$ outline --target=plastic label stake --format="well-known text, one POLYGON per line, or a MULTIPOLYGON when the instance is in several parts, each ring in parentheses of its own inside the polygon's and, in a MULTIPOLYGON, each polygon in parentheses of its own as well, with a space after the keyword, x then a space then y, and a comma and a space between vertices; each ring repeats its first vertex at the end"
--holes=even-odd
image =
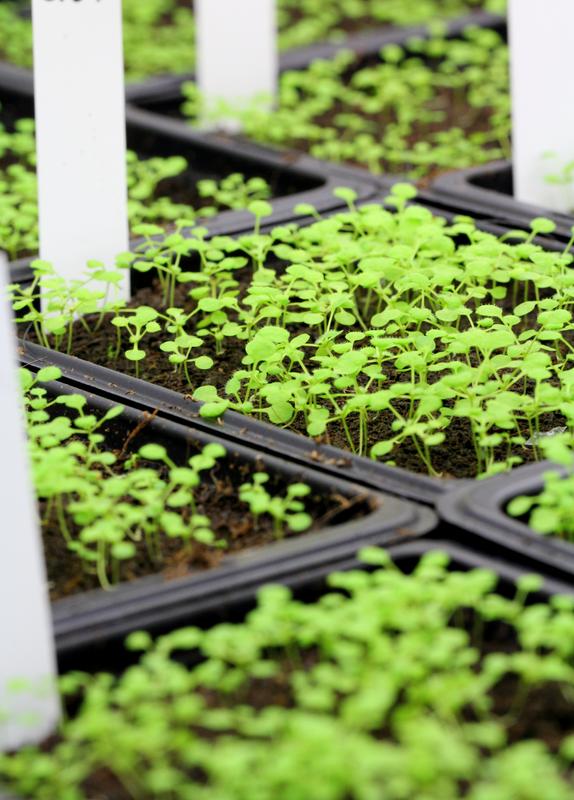
POLYGON ((513 129, 513 152, 514 194, 518 200, 560 211, 571 211, 574 206, 574 93, 571 99, 567 77, 571 68, 570 60, 574 45, 574 3, 570 0, 510 0, 509 9, 513 129))
MULTIPOLYGON (((60 275, 70 279, 82 276, 88 260, 100 261, 107 267, 113 266, 117 255, 129 248, 127 205, 126 140, 122 31, 122 3, 118 0, 33 0, 34 66, 41 258, 52 263, 60 275)), ((119 288, 125 298, 129 295, 129 275, 127 269, 124 285, 119 288)))
POLYGON ((226 107, 234 112, 254 106, 258 108, 271 108, 277 92, 278 66, 276 0, 195 0, 194 6, 196 23, 197 61, 197 80, 203 103, 202 127, 207 128, 223 128, 229 131, 238 131, 241 123, 225 112, 226 107))
POLYGON ((2 523, 0 527, 0 750, 9 751, 27 743, 40 742, 53 731, 58 722, 60 710, 55 683, 56 663, 43 554, 35 497, 31 485, 27 460, 27 445, 20 386, 18 378, 15 334, 6 289, 8 271, 6 259, 0 258, 0 442, 0 507, 2 511, 2 523))

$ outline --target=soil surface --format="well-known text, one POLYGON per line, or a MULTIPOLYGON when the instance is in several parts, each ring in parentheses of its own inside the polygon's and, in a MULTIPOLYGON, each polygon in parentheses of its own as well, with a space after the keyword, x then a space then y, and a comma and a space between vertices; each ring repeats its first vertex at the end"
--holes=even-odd
MULTIPOLYGON (((194 492, 197 514, 208 516, 216 539, 225 541, 225 547, 220 549, 195 542, 184 543, 159 534, 156 539, 160 552, 152 552, 145 541, 137 542, 137 555, 122 564, 118 579, 127 582, 160 572, 166 580, 180 577, 192 571, 217 567, 224 555, 262 546, 277 541, 272 518, 264 513, 255 519, 247 504, 238 500, 239 485, 251 480, 254 472, 263 471, 271 475, 266 487, 270 494, 284 495, 289 485, 297 479, 268 471, 264 459, 255 463, 247 463, 234 456, 230 446, 227 457, 219 460, 211 472, 202 474, 201 484, 194 492)), ((56 513, 49 514, 45 504, 41 510, 43 534, 51 598, 53 600, 100 587, 97 576, 88 571, 83 561, 69 551, 59 527, 56 513)), ((284 530, 283 537, 290 538, 362 518, 372 511, 371 501, 364 495, 348 496, 315 488, 303 501, 313 520, 312 527, 302 534, 284 530)), ((107 441, 102 447, 115 453, 118 459, 112 470, 118 474, 123 473, 125 461, 145 443, 157 441, 144 419, 130 428, 114 426, 113 434, 114 446, 107 441)), ((171 457, 178 464, 185 465, 187 457, 201 449, 192 443, 186 443, 184 458, 181 451, 171 457)), ((140 461, 138 466, 153 468, 161 472, 166 470, 155 462, 140 461)), ((73 540, 80 534, 67 519, 73 540)), ((183 514, 190 514, 192 509, 186 509, 183 514)))

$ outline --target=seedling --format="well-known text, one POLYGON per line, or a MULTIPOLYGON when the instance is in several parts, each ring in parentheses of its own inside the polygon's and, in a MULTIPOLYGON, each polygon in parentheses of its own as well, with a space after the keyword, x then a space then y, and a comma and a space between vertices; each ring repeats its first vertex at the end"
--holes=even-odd
POLYGON ((385 552, 370 548, 360 555, 373 571, 356 570, 329 576, 330 590, 313 603, 294 599, 284 586, 267 586, 260 593, 257 608, 241 623, 179 629, 155 640, 142 630, 129 637, 128 647, 140 660, 121 676, 72 674, 62 677, 61 691, 78 709, 47 745, 0 758, 0 785, 15 795, 40 800, 49 796, 83 800, 100 795, 111 785, 128 798, 170 798, 184 800, 193 796, 242 798, 323 797, 331 799, 384 797, 388 800, 459 798, 462 792, 473 798, 537 798, 543 778, 545 794, 556 800, 571 800, 574 744, 567 722, 572 712, 574 604, 569 596, 528 604, 530 595, 540 589, 541 579, 527 574, 508 595, 496 593, 497 575, 481 568, 466 572, 449 569, 447 557, 436 551, 422 558, 410 576, 402 573, 385 552))
POLYGON ((301 499, 310 495, 310 487, 300 483, 292 484, 288 487, 287 494, 283 497, 271 495, 267 490, 266 485, 269 480, 269 475, 265 473, 254 473, 252 482, 243 484, 240 488, 239 497, 241 501, 248 504, 251 512, 257 518, 263 514, 269 514, 273 519, 276 538, 283 538, 285 526, 295 532, 302 532, 308 529, 312 523, 312 517, 304 510, 305 506, 301 499))
POLYGON ((102 586, 106 588, 119 581, 121 564, 137 556, 137 543, 144 540, 150 559, 162 564, 162 536, 219 547, 223 545, 211 531, 209 519, 197 511, 194 492, 200 487, 203 473, 208 473, 226 454, 224 448, 217 444, 206 445, 201 453, 190 458, 186 467, 173 463, 163 445, 146 444, 123 465, 119 463, 116 454, 106 449, 102 426, 122 413, 122 407, 114 407, 99 417, 86 413, 86 398, 80 395, 66 395, 49 399, 40 382, 59 378, 59 369, 41 371, 36 379, 26 369, 21 372, 27 399, 29 432, 35 488, 39 498, 45 503, 44 526, 54 519, 69 549, 85 562, 86 570, 94 569, 102 586), (49 410, 59 406, 66 407, 69 416, 55 416, 49 410), (145 464, 159 463, 168 467, 167 476, 145 464))
POLYGON ((120 313, 110 321, 118 330, 118 340, 120 330, 126 330, 131 347, 124 352, 125 358, 135 363, 137 377, 139 374, 139 362, 146 357, 146 352, 138 346, 146 335, 156 333, 161 330, 161 326, 157 320, 159 315, 155 309, 147 306, 140 306, 135 309, 122 309, 120 313))
POLYGON ((565 469, 566 475, 553 469, 544 473, 544 490, 537 495, 516 497, 507 505, 507 513, 514 517, 526 517, 529 527, 541 534, 560 537, 574 542, 574 522, 572 518, 571 504, 574 487, 574 456, 573 443, 571 434, 558 434, 545 439, 540 446, 545 456, 565 469))
MULTIPOLYGON (((395 45, 385 47, 365 65, 363 56, 344 51, 330 60, 316 60, 305 70, 283 72, 281 76, 277 107, 272 109, 251 108, 234 116, 247 135, 263 143, 307 151, 319 158, 361 165, 376 173, 405 174, 412 178, 433 177, 438 170, 462 168, 510 156, 510 112, 507 46, 498 33, 492 30, 469 28, 461 39, 446 39, 439 25, 436 34, 429 39, 411 40, 407 51, 395 45)), ((185 101, 181 111, 193 122, 197 122, 202 103, 201 92, 194 83, 184 86, 185 101)), ((369 3, 369 9, 375 15, 399 15, 397 5, 369 3)), ((409 19, 413 3, 408 4, 409 19)))
MULTIPOLYGON (((570 245, 563 252, 545 252, 533 239, 552 232, 554 223, 538 217, 521 240, 484 233, 467 217, 450 223, 411 203, 416 192, 411 185, 396 184, 385 206, 355 206, 355 194, 340 188, 336 195, 348 202, 348 210, 300 227, 292 224, 265 232, 260 224, 269 210, 265 200, 249 204, 256 218, 253 233, 239 237, 207 237, 206 229, 196 228, 186 236, 158 234, 143 247, 135 262, 164 282, 164 298, 158 295, 156 308, 115 308, 116 345, 107 324, 98 317, 83 319, 110 342, 110 365, 114 366, 114 351, 132 354, 135 374, 153 380, 162 355, 174 368, 170 385, 202 402, 201 415, 215 419, 230 408, 287 427, 361 454, 441 477, 453 474, 453 452, 458 450, 454 472, 461 477, 492 475, 539 457, 541 434, 559 426, 574 434, 571 397, 574 320, 570 308, 572 281, 570 245), (182 302, 171 306, 172 287, 182 302)), ((21 321, 34 324, 33 291, 13 290, 21 321)), ((75 295, 76 289, 54 284, 54 303, 75 295)), ((61 311, 63 330, 78 330, 70 311, 61 311)), ((47 280, 39 264, 37 281, 47 280)))
MULTIPOLYGON (((109 448, 105 432, 107 424, 124 412, 122 407, 116 405, 101 415, 89 411, 85 396, 74 394, 51 396, 42 384, 62 377, 58 368, 47 368, 34 375, 26 369, 20 371, 26 402, 29 442, 34 486, 41 505, 43 531, 61 536, 70 554, 87 576, 95 576, 103 588, 110 589, 130 574, 135 563, 147 558, 153 571, 160 571, 165 565, 170 542, 180 542, 179 556, 191 563, 198 546, 216 552, 227 548, 227 541, 219 536, 204 508, 207 484, 213 484, 214 503, 228 485, 211 474, 226 457, 225 447, 217 443, 208 444, 184 463, 176 462, 164 445, 149 442, 130 454, 109 448)), ((312 523, 300 500, 311 492, 305 484, 293 484, 287 488, 286 495, 269 496, 261 486, 265 507, 256 503, 250 513, 255 517, 264 514, 272 518, 275 536, 282 536, 286 527, 295 532, 304 532, 312 523)), ((248 485, 234 488, 244 502, 248 485)), ((252 478, 255 485, 264 482, 258 472, 252 478)))

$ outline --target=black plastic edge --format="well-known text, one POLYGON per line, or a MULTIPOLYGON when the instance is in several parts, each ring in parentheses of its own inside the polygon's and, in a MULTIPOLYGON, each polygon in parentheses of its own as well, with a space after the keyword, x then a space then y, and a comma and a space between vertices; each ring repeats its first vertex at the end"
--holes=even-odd
POLYGON ((554 211, 547 208, 518 201, 511 196, 499 191, 479 185, 483 181, 495 180, 499 177, 506 176, 509 181, 512 173, 512 165, 510 161, 496 161, 490 163, 442 174, 431 183, 431 188, 444 198, 446 202, 459 208, 464 208, 470 213, 480 215, 488 214, 492 218, 504 225, 528 229, 531 221, 537 217, 545 217, 554 221, 556 225, 555 236, 567 241, 571 238, 574 216, 554 211))
POLYGON ((63 382, 76 388, 94 392, 116 403, 126 403, 141 410, 158 411, 158 415, 167 420, 191 422, 200 430, 212 432, 231 444, 243 442, 263 453, 271 455, 278 452, 296 463, 311 463, 321 472, 335 476, 341 476, 357 484, 432 505, 447 486, 447 482, 408 472, 400 468, 391 467, 328 445, 319 445, 312 439, 229 410, 220 421, 205 420, 199 416, 200 404, 176 392, 64 354, 48 350, 38 345, 20 341, 19 346, 20 359, 25 366, 36 371, 51 364, 59 367, 63 374, 63 382))
POLYGON ((544 536, 535 532, 525 523, 506 515, 505 507, 512 498, 525 494, 535 494, 543 489, 544 473, 550 470, 564 473, 564 469, 547 461, 514 468, 511 472, 481 481, 462 482, 438 500, 437 509, 441 521, 449 524, 457 538, 471 536, 482 546, 494 546, 507 552, 510 557, 535 563, 538 568, 568 577, 571 582, 574 578, 574 545, 556 537, 544 536))
MULTIPOLYGON (((436 527, 437 516, 429 509, 353 483, 340 476, 325 475, 310 462, 304 465, 274 454, 264 454, 247 446, 246 441, 229 443, 218 435, 217 427, 209 430, 194 425, 192 421, 175 421, 158 416, 146 425, 146 438, 154 434, 187 443, 193 440, 202 445, 214 441, 223 444, 232 458, 294 481, 304 481, 320 494, 335 493, 350 499, 361 498, 371 504, 372 512, 359 519, 269 544, 264 547, 224 556, 220 565, 206 572, 198 570, 184 577, 168 581, 157 575, 122 584, 112 591, 93 590, 53 603, 55 637, 60 656, 82 647, 99 645, 112 639, 118 639, 139 628, 156 629, 170 627, 196 613, 208 611, 230 596, 250 597, 266 582, 284 582, 288 585, 299 583, 298 574, 312 568, 329 571, 340 561, 355 554, 358 548, 372 544, 383 546, 391 542, 429 533, 436 527)), ((105 411, 115 404, 113 400, 85 390, 90 407, 105 411)), ((136 426, 142 419, 142 411, 126 403, 123 416, 129 425, 136 426)), ((51 394, 64 394, 79 390, 58 382, 46 386, 51 394)))
MULTIPOLYGON (((494 572, 505 582, 514 583, 523 575, 539 574, 543 581, 540 593, 548 597, 555 594, 566 595, 574 595, 574 587, 571 583, 563 581, 545 573, 544 570, 533 571, 531 566, 518 563, 511 563, 505 558, 498 555, 486 554, 464 543, 457 542, 444 538, 425 537, 420 539, 394 544, 385 548, 392 557, 394 562, 400 566, 401 560, 419 558, 430 552, 444 552, 451 560, 453 569, 486 569, 494 572)), ((349 562, 342 565, 343 570, 353 568, 359 564, 349 562)))
MULTIPOLYGON (((180 142, 183 147, 194 147, 216 155, 226 154, 231 158, 243 160, 254 171, 257 167, 290 173, 303 179, 318 181, 317 187, 278 197, 270 200, 274 213, 265 219, 266 228, 287 222, 300 221, 304 218, 293 213, 296 204, 305 203, 313 205, 320 214, 344 207, 344 203, 333 194, 334 188, 343 185, 356 191, 358 202, 366 201, 381 191, 381 180, 363 170, 316 159, 303 153, 292 153, 244 140, 194 131, 191 127, 183 122, 135 108, 128 108, 126 114, 128 126, 159 137, 166 137, 180 142)), ((253 217, 248 211, 225 211, 201 223, 213 234, 236 234, 250 230, 253 225, 253 217)))

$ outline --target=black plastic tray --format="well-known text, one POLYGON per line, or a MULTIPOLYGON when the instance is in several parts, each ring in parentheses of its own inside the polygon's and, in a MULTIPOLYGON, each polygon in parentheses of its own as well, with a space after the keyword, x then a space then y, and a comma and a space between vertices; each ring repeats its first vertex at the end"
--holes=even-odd
MULTIPOLYGON (((423 503, 434 504, 442 493, 449 491, 459 483, 459 479, 441 479, 411 472, 402 468, 389 466, 329 445, 317 444, 313 439, 232 411, 227 411, 220 421, 203 420, 199 415, 200 404, 179 393, 72 356, 66 355, 23 340, 20 344, 21 357, 30 365, 39 367, 55 364, 60 368, 68 381, 79 387, 92 388, 117 402, 127 401, 143 409, 159 409, 173 420, 188 419, 210 430, 217 428, 218 434, 234 441, 246 441, 252 446, 266 453, 285 453, 289 458, 306 464, 311 459, 323 472, 346 477, 360 484, 423 503)), ((457 214, 450 209, 436 206, 437 194, 430 191, 422 191, 416 201, 450 221, 457 214)), ((31 277, 28 260, 11 270, 11 281, 26 283, 31 277)), ((486 219, 477 222, 480 229, 499 235, 508 231, 486 219)), ((550 250, 563 250, 563 244, 546 237, 537 237, 535 241, 550 250)), ((386 195, 381 195, 364 202, 383 203, 386 195)), ((265 225, 261 230, 268 231, 270 226, 265 225)))
MULTIPOLYGON (((185 611, 177 624, 208 626, 221 622, 238 621, 255 605, 257 592, 264 583, 279 583, 289 586, 297 598, 311 602, 327 589, 327 577, 333 572, 365 567, 358 558, 358 552, 364 543, 358 541, 354 552, 342 554, 338 560, 320 563, 301 558, 286 565, 290 573, 256 576, 262 580, 224 583, 222 573, 220 585, 212 592, 210 587, 198 583, 196 592, 184 597, 185 611)), ((499 589, 509 591, 518 578, 527 574, 540 574, 544 583, 534 599, 547 599, 551 594, 574 595, 574 585, 523 564, 514 564, 499 556, 491 556, 447 539, 426 536, 421 538, 402 541, 388 539, 383 546, 391 555, 395 564, 405 572, 411 572, 425 553, 438 551, 446 553, 450 557, 452 569, 465 571, 476 568, 492 570, 500 577, 499 589)), ((60 671, 79 668, 91 671, 110 668, 110 664, 114 664, 114 672, 134 658, 121 650, 121 642, 114 638, 103 642, 97 627, 91 627, 77 646, 67 647, 69 642, 58 636, 59 611, 55 608, 56 641, 60 671)), ((123 602, 119 610, 124 610, 123 602)), ((437 533, 441 538, 440 528, 437 533)))
POLYGON ((509 473, 481 481, 462 482, 453 490, 439 499, 437 509, 442 522, 448 523, 452 535, 479 548, 504 552, 507 558, 531 564, 533 568, 558 576, 570 582, 574 590, 574 545, 557 537, 544 536, 535 532, 524 522, 506 514, 505 509, 510 500, 519 495, 533 495, 543 490, 543 474, 550 469, 564 473, 564 469, 545 461, 516 468, 509 473))
MULTIPOLYGON (((413 37, 423 37, 428 35, 428 26, 418 25, 405 27, 394 26, 376 27, 347 37, 337 42, 320 42, 308 46, 291 49, 280 54, 280 70, 303 69, 318 58, 330 58, 342 50, 352 50, 359 54, 374 52, 387 44, 402 43, 413 37)), ((140 102, 159 97, 173 86, 174 80, 179 86, 183 82, 194 78, 194 72, 190 72, 182 75, 167 75, 154 77, 141 81, 126 83, 126 99, 130 102, 140 102)), ((469 25, 485 27, 502 27, 507 23, 504 17, 486 12, 479 11, 450 20, 446 23, 448 35, 456 36, 469 25)), ((4 61, 0 61, 0 86, 8 87, 25 83, 31 88, 33 83, 33 74, 31 70, 19 67, 4 61)))
POLYGON ((502 224, 527 230, 531 221, 537 217, 547 217, 556 223, 555 237, 567 241, 571 240, 574 215, 552 211, 547 208, 522 202, 513 198, 513 176, 511 161, 496 161, 488 164, 446 173, 432 181, 431 188, 448 204, 473 215, 486 215, 502 224))
MULTIPOLYGON (((185 157, 190 166, 183 175, 170 180, 164 190, 166 194, 175 193, 179 202, 194 196, 194 187, 197 181, 206 178, 222 179, 231 173, 240 172, 247 177, 258 176, 266 179, 272 188, 274 214, 264 220, 268 226, 281 224, 294 218, 293 208, 300 203, 310 203, 321 213, 343 207, 343 202, 333 195, 333 189, 339 186, 348 186, 356 192, 359 200, 367 200, 381 190, 381 181, 361 170, 319 161, 303 154, 293 156, 248 142, 228 141, 195 131, 189 126, 132 108, 127 108, 127 145, 142 157, 179 155, 185 157)), ((0 117, 6 115, 11 120, 18 116, 31 116, 33 112, 33 98, 23 81, 15 81, 11 87, 3 87, 0 81, 0 117)), ((227 210, 206 221, 205 226, 213 233, 238 233, 252 229, 254 217, 246 211, 227 210)), ((30 259, 21 259, 14 263, 15 268, 24 269, 30 259)), ((20 272, 18 279, 23 279, 24 272, 20 272)))
MULTIPOLYGON (((462 571, 468 571, 474 569, 487 569, 499 575, 498 591, 513 594, 515 582, 524 574, 531 574, 531 571, 511 564, 498 558, 488 557, 469 548, 446 540, 425 538, 423 539, 390 545, 385 548, 398 568, 407 573, 413 570, 421 557, 430 552, 442 552, 449 556, 451 568, 462 571)), ((219 621, 239 621, 254 604, 253 600, 246 604, 237 596, 220 615, 208 617, 201 613, 197 614, 192 611, 189 624, 208 626, 219 621)), ((553 595, 573 596, 574 587, 542 574, 543 582, 540 590, 532 596, 532 600, 546 601, 553 595)), ((305 599, 315 599, 327 589, 324 573, 311 570, 306 572, 305 581, 306 591, 302 594, 305 599)), ((117 649, 108 661, 96 661, 86 664, 82 668, 91 671, 121 669, 124 665, 117 649)), ((340 571, 358 568, 361 564, 353 557, 336 565, 336 570, 340 571)), ((20 800, 16 797, 0 794, 0 800, 20 800)), ((126 663, 133 662, 134 653, 126 655, 126 663)), ((295 596, 300 596, 301 592, 295 587, 295 596)))
POLYGON ((230 446, 243 443, 264 455, 279 454, 298 464, 312 465, 323 474, 346 479, 367 487, 432 505, 448 486, 447 482, 388 466, 361 456, 357 456, 332 446, 317 444, 313 439, 231 411, 226 412, 220 421, 206 420, 199 416, 200 404, 179 393, 67 355, 46 349, 36 344, 20 341, 19 350, 22 363, 34 371, 53 364, 61 369, 65 383, 80 390, 92 391, 115 403, 126 403, 139 410, 156 411, 161 418, 175 422, 193 423, 195 429, 210 435, 215 434, 230 446))
MULTIPOLYGON (((135 450, 147 442, 164 444, 175 463, 185 463, 185 458, 194 448, 215 441, 223 444, 233 464, 250 466, 286 480, 306 483, 319 495, 339 495, 354 502, 364 515, 345 512, 350 517, 316 531, 223 557, 220 565, 208 571, 193 571, 188 576, 168 581, 157 575, 121 584, 112 591, 94 590, 56 601, 53 606, 56 643, 61 656, 88 646, 101 648, 140 628, 159 630, 185 623, 191 613, 208 612, 239 598, 251 599, 261 584, 272 581, 295 585, 304 581, 307 569, 326 574, 336 568, 340 561, 354 556, 358 548, 370 544, 386 545, 394 541, 422 535, 434 529, 437 517, 430 509, 367 489, 343 478, 324 474, 310 461, 306 464, 292 462, 276 454, 259 452, 238 441, 231 441, 219 436, 217 426, 208 429, 186 420, 177 422, 160 414, 144 426, 129 446, 135 450)), ((124 415, 106 424, 104 430, 112 446, 119 446, 144 418, 141 409, 126 404, 124 415)), ((114 405, 114 400, 84 390, 91 408, 104 411, 114 405)), ((51 395, 78 391, 77 387, 61 382, 47 386, 51 395)))

